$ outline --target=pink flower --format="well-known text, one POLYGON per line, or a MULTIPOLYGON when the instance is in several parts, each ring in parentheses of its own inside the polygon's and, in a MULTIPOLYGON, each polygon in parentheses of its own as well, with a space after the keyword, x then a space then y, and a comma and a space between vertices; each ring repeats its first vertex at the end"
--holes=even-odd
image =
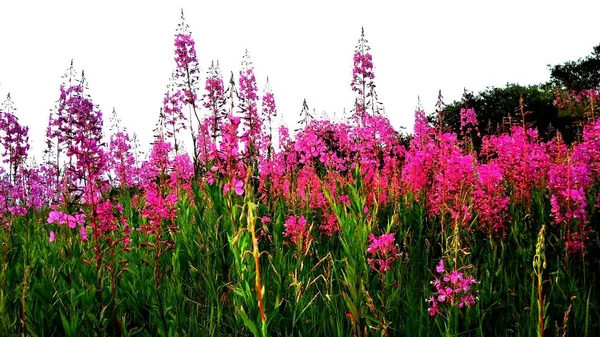
POLYGON ((49 242, 54 242, 55 240, 55 233, 52 231, 51 230, 49 237, 49 242))
POLYGON ((438 294, 438 300, 439 302, 443 302, 448 298, 446 297, 451 297, 453 292, 452 288, 448 287, 444 288, 439 289, 438 294))
POLYGON ((75 219, 76 218, 71 215, 68 215, 67 218, 67 223, 69 228, 73 229, 75 228, 77 224, 75 219))
POLYGON ((457 271, 452 271, 452 272, 445 277, 444 276, 444 281, 446 282, 450 282, 449 281, 453 284, 455 284, 462 278, 463 274, 457 271))
POLYGON ((478 213, 478 222, 481 228, 490 233, 495 233, 502 237, 506 235, 506 223, 508 217, 506 213, 509 207, 509 197, 505 195, 506 191, 504 185, 504 180, 500 166, 495 162, 490 163, 477 166, 477 179, 475 182, 475 188, 473 192, 473 209, 478 213))
POLYGON ((324 214, 323 217, 323 223, 321 226, 321 232, 330 237, 335 233, 339 231, 339 223, 337 217, 333 214, 324 214))
POLYGON ((232 178, 232 183, 234 190, 236 194, 241 196, 244 192, 243 185, 244 187, 244 182, 240 180, 238 180, 234 178, 233 180, 232 178))
POLYGON ((391 269, 391 264, 397 257, 397 253, 395 243, 394 233, 384 234, 376 238, 373 234, 368 235, 370 243, 366 253, 372 254, 376 258, 369 258, 368 262, 372 269, 381 273, 391 269))
POLYGON ((123 243, 125 247, 126 250, 128 250, 131 242, 130 237, 131 230, 129 226, 129 224, 125 218, 123 217, 121 220, 123 224, 123 243))
POLYGON ((61 224, 62 224, 66 223, 66 217, 64 213, 55 211, 50 211, 49 214, 47 221, 48 223, 61 224))
POLYGON ((435 293, 426 300, 431 304, 427 311, 431 317, 441 313, 441 310, 449 309, 453 306, 457 306, 460 308, 475 306, 476 297, 470 292, 471 286, 477 283, 472 275, 467 275, 459 270, 470 269, 471 265, 465 266, 458 268, 455 266, 447 272, 444 264, 444 260, 441 260, 436 267, 436 271, 440 274, 442 274, 441 278, 436 278, 430 282, 435 289, 435 293))
POLYGON ((82 242, 86 242, 88 241, 88 237, 87 228, 86 226, 81 226, 80 230, 80 234, 82 242))
POLYGON ((440 310, 438 306, 434 297, 432 296, 431 296, 428 301, 429 302, 431 303, 431 307, 428 308, 428 312, 431 318, 432 317, 441 314, 440 310))
POLYGON ((475 297, 471 294, 467 294, 469 295, 464 296, 459 299, 459 305, 458 303, 459 308, 463 308, 465 306, 470 307, 475 305, 475 297))
POLYGON ((284 233, 284 237, 289 237, 292 243, 296 244, 299 238, 304 238, 306 230, 306 226, 307 222, 304 216, 297 217, 295 216, 290 216, 284 225, 285 229, 284 233))
POLYGON ((477 127, 478 123, 474 109, 472 108, 464 109, 466 108, 461 108, 460 113, 461 127, 460 125, 461 134, 463 134, 470 135, 470 134, 473 129, 477 131, 477 127))
POLYGON ((235 178, 233 178, 231 182, 224 185, 223 190, 224 193, 226 193, 233 189, 236 194, 241 196, 244 192, 243 185, 244 187, 244 182, 235 178))
POLYGON ((436 267, 436 271, 440 274, 445 272, 444 261, 442 260, 441 259, 439 263, 436 267))

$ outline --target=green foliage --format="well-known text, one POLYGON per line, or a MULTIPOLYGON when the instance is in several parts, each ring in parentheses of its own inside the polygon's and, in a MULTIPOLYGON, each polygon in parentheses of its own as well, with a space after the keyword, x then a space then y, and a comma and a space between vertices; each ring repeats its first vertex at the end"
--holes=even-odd
MULTIPOLYGON (((131 231, 131 250, 116 249, 114 259, 119 271, 116 278, 116 297, 111 293, 110 263, 98 275, 93 258, 93 245, 69 234, 68 228, 58 228, 55 242, 48 242, 47 211, 14 220, 9 230, 0 231, 0 256, 6 256, 4 289, 0 289, 0 336, 13 336, 37 336, 390 336, 468 335, 473 336, 535 336, 538 329, 538 279, 533 267, 537 234, 542 225, 550 223, 548 198, 540 192, 534 192, 532 205, 527 207, 510 204, 510 234, 505 238, 490 237, 476 231, 464 235, 462 239, 469 248, 469 262, 475 267, 471 272, 478 281, 477 306, 464 310, 453 309, 450 320, 429 317, 425 300, 433 291, 429 283, 434 277, 436 263, 444 253, 439 218, 429 216, 423 198, 406 194, 384 205, 377 204, 365 210, 367 192, 356 170, 353 182, 334 191, 324 190, 340 226, 340 232, 332 237, 311 234, 309 249, 298 249, 283 236, 285 220, 292 214, 306 216, 312 228, 316 228, 318 219, 308 206, 293 208, 283 200, 258 201, 248 190, 243 198, 232 193, 224 195, 219 185, 194 185, 190 194, 180 193, 175 223, 178 229, 168 237, 176 244, 157 260, 163 276, 156 287, 154 249, 142 243, 155 241, 143 232, 131 231), (370 268, 367 260, 368 236, 394 232, 399 256, 384 278, 370 268), (334 201, 333 193, 349 195, 349 203, 334 201), (265 320, 261 315, 258 291, 261 295, 265 320), (263 225, 261 216, 270 216, 271 222, 263 225), (103 290, 97 293, 98 277, 103 290)), ((541 275, 547 336, 562 330, 564 314, 570 312, 565 325, 569 336, 592 336, 600 332, 598 293, 599 272, 592 261, 571 259, 568 270, 564 269, 563 244, 558 230, 548 227, 545 245, 547 267, 541 275)), ((125 214, 135 229, 142 221, 127 192, 119 197, 125 214)))

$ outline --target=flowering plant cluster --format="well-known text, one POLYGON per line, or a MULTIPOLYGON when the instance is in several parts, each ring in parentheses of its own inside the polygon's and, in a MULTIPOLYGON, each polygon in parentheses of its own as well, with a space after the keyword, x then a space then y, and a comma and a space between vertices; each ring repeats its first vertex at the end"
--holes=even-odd
POLYGON ((20 124, 14 113, 15 109, 9 93, 6 99, 0 106, 0 146, 3 150, 0 155, 5 158, 1 162, 9 164, 9 167, 13 175, 17 173, 18 167, 24 163, 27 158, 27 153, 29 149, 29 139, 28 134, 29 128, 20 124))
MULTIPOLYGON (((278 126, 276 96, 267 77, 261 96, 249 53, 243 55, 241 69, 224 82, 218 60, 202 73, 194 40, 182 16, 174 44, 174 71, 164 95, 151 149, 144 156, 113 110, 113 128, 105 135, 103 113, 88 94, 86 78, 70 66, 46 130, 47 149, 41 166, 29 159, 29 129, 19 123, 10 94, 0 108, 0 322, 0 335, 81 335, 83 330, 119 336, 135 331, 144 334, 216 335, 225 328, 224 334, 298 334, 379 335, 412 335, 411 325, 427 336, 441 322, 402 324, 406 315, 422 310, 414 319, 428 319, 421 299, 426 298, 428 316, 447 318, 447 336, 473 331, 484 336, 490 320, 481 312, 508 313, 515 327, 535 299, 522 281, 531 277, 531 257, 537 279, 539 331, 543 335, 547 315, 561 314, 563 332, 570 331, 569 314, 572 305, 577 326, 594 325, 589 318, 599 310, 596 302, 574 300, 578 297, 594 298, 599 274, 592 268, 597 247, 596 233, 600 193, 600 120, 594 117, 598 88, 572 97, 579 104, 589 103, 590 116, 574 144, 566 144, 558 137, 546 142, 526 124, 480 139, 475 109, 463 107, 460 113, 460 132, 447 132, 440 93, 437 128, 422 108, 417 108, 412 138, 394 130, 375 93, 373 58, 363 31, 353 57, 352 88, 355 98, 352 116, 343 120, 315 115, 304 100, 299 129, 293 131, 282 122, 278 126), (427 266, 442 251, 449 256, 439 259, 429 288, 427 266), (187 153, 180 131, 190 131, 194 153, 187 153), (313 323, 326 311, 328 318, 316 330, 313 323), (531 236, 540 227, 537 246, 532 246, 531 236), (39 323, 27 325, 30 310, 39 323), (515 303, 509 310, 493 303, 515 303), (203 91, 199 91, 202 74, 206 74, 203 91), (549 300, 560 305, 547 311, 549 300), (282 323, 282 329, 270 327, 271 322, 282 323), (549 283, 546 275, 558 275, 549 283)), ((504 331, 501 325, 491 335, 504 331)))
POLYGON ((372 234, 369 235, 369 246, 367 250, 371 257, 367 259, 370 268, 380 273, 384 273, 392 269, 392 264, 397 258, 397 251, 395 245, 395 241, 394 232, 389 234, 382 234, 381 236, 377 237, 372 234))
POLYGON ((444 265, 444 260, 440 260, 436 268, 436 272, 438 275, 431 283, 436 292, 427 299, 430 306, 428 310, 429 315, 433 317, 438 315, 442 315, 444 310, 449 310, 450 307, 456 306, 461 309, 475 306, 477 298, 473 293, 472 286, 478 283, 473 276, 462 271, 472 268, 470 265, 459 268, 449 269, 444 265))
POLYGON ((306 218, 303 216, 290 216, 286 221, 284 225, 285 229, 284 234, 283 232, 284 237, 288 238, 289 240, 288 244, 298 245, 301 241, 303 246, 306 246, 308 243, 310 233, 306 218))

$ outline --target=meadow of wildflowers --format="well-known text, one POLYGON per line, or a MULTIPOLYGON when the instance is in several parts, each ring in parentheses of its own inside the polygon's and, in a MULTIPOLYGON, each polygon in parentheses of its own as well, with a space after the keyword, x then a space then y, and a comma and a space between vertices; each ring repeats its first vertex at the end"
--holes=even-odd
POLYGON ((115 111, 108 119, 87 93, 87 78, 71 64, 57 92, 57 104, 49 116, 43 160, 34 162, 29 155, 28 128, 20 124, 10 94, 0 106, 0 252, 0 336, 556 336, 600 336, 600 257, 597 231, 600 212, 600 120, 594 115, 599 89, 559 96, 557 103, 587 112, 578 139, 566 145, 561 138, 543 139, 524 122, 511 124, 506 133, 481 136, 476 111, 466 106, 460 113, 460 134, 447 131, 441 118, 432 126, 424 110, 416 110, 414 131, 409 141, 391 126, 376 92, 373 58, 363 31, 354 52, 350 87, 356 99, 350 118, 339 122, 315 118, 304 108, 300 129, 293 133, 284 125, 276 127, 276 98, 268 81, 260 92, 250 55, 246 50, 238 73, 226 85, 217 60, 205 72, 201 71, 192 33, 182 17, 174 42, 174 66, 149 152, 144 154, 134 135, 121 127, 115 111), (185 139, 193 145, 189 152, 184 149, 185 139))

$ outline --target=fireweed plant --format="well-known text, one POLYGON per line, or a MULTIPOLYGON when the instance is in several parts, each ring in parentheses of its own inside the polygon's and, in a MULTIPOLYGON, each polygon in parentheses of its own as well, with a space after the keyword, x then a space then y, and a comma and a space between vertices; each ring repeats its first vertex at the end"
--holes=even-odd
POLYGON ((115 109, 107 129, 104 116, 88 94, 86 77, 71 64, 64 77, 46 131, 46 150, 39 164, 29 157, 29 129, 20 123, 10 95, 0 107, 0 256, 2 260, 0 292, 0 336, 393 336, 600 335, 598 281, 600 277, 598 234, 600 179, 600 122, 597 117, 597 89, 576 93, 561 93, 556 106, 577 116, 581 122, 575 142, 568 144, 559 137, 545 141, 523 119, 502 132, 481 137, 476 129, 479 112, 465 105, 461 112, 461 131, 456 135, 445 128, 443 99, 440 94, 436 126, 422 108, 416 110, 413 134, 406 143, 387 118, 375 92, 373 55, 363 30, 352 60, 351 89, 355 96, 353 112, 349 119, 334 122, 315 115, 304 102, 300 130, 276 123, 276 92, 268 82, 259 89, 248 52, 242 58, 242 63, 225 82, 217 60, 200 72, 201 54, 182 15, 174 40, 174 71, 164 96, 153 142, 144 156, 134 134, 120 127, 115 109), (192 151, 186 153, 184 131, 192 134, 192 151))

